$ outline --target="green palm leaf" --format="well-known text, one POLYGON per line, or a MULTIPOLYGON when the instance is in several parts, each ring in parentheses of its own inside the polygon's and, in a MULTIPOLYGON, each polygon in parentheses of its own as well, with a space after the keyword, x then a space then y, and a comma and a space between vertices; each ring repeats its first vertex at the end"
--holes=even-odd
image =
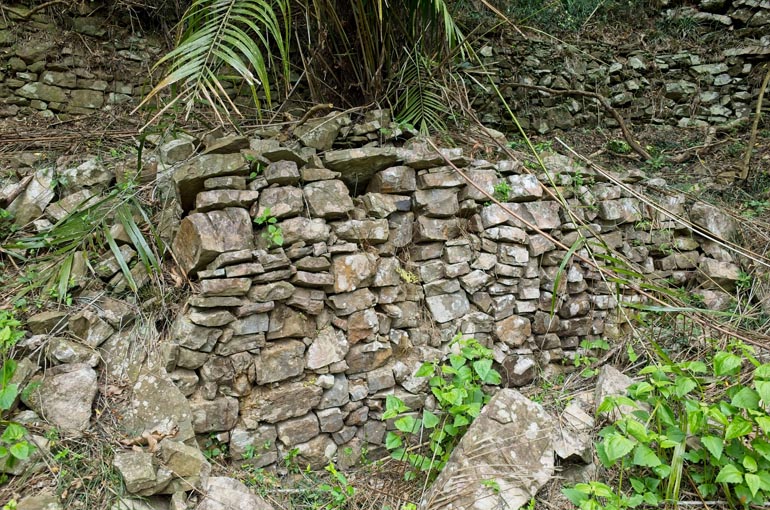
POLYGON ((263 90, 269 106, 271 102, 269 67, 275 62, 271 48, 276 48, 283 67, 283 75, 288 77, 289 9, 288 0, 196 0, 187 11, 181 21, 184 31, 176 48, 156 62, 155 68, 168 66, 165 76, 148 94, 139 106, 143 105, 168 87, 176 87, 174 97, 161 112, 180 100, 185 103, 188 115, 196 103, 205 102, 220 109, 241 114, 228 96, 221 82, 222 70, 226 67, 231 68, 251 90, 256 101, 255 89, 259 87, 263 90))

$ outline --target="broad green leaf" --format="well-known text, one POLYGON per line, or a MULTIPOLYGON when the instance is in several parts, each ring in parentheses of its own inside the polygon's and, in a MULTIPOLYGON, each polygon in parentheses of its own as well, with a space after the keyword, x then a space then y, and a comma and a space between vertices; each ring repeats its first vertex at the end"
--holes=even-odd
POLYGON ((454 420, 453 425, 458 428, 464 427, 470 424, 470 421, 465 416, 461 415, 456 415, 454 420))
POLYGON ((28 458, 32 450, 30 444, 26 441, 22 441, 12 445, 9 450, 12 456, 20 460, 24 460, 28 458))
POLYGON ((603 442, 605 445, 605 449, 608 460, 612 462, 630 453, 634 447, 634 442, 620 434, 616 433, 609 436, 603 442))
POLYGON ((433 413, 427 410, 425 410, 422 417, 425 428, 429 429, 433 429, 439 422, 439 418, 433 413))
POLYGON ((419 430, 420 426, 420 420, 416 419, 412 416, 405 416, 398 419, 393 423, 399 431, 406 433, 415 433, 419 430))
POLYGON ((678 376, 675 381, 675 393, 678 397, 682 397, 690 392, 697 387, 697 383, 693 378, 685 376, 678 376))
POLYGON ((715 480, 718 483, 728 483, 735 484, 743 482, 743 474, 735 465, 731 464, 726 464, 720 471, 715 480))
POLYGON ((403 442, 400 436, 393 432, 389 431, 386 437, 386 443, 385 445, 388 450, 393 450, 402 446, 403 442))
POLYGON ((605 484, 600 482, 590 482, 591 491, 592 491, 594 495, 604 498, 610 498, 614 496, 614 493, 612 488, 605 484))
POLYGON ((711 455, 717 460, 721 458, 724 446, 723 441, 721 438, 714 436, 704 436, 701 438, 701 442, 711 455))
MULTIPOLYGON (((4 387, 9 384, 17 368, 17 364, 15 360, 11 359, 7 359, 3 364, 0 373, 0 387, 4 387)), ((3 329, 8 331, 8 338, 10 339, 11 334, 10 327, 7 326, 3 329)), ((0 346, 2 346, 2 342, 0 342, 0 346)))
POLYGON ((752 431, 752 423, 745 419, 739 416, 735 416, 732 421, 727 427, 725 431, 725 439, 726 441, 747 435, 752 431))
POLYGON ((767 460, 770 460, 770 443, 759 438, 755 438, 751 443, 753 450, 767 460))
POLYGON ((0 390, 0 410, 9 410, 13 404, 15 400, 18 395, 18 384, 14 383, 13 384, 9 384, 1 389, 0 390))
POLYGON ((649 438, 647 428, 643 424, 633 418, 629 418, 625 421, 626 433, 630 435, 639 441, 643 442, 647 442, 649 438))
POLYGON ((750 456, 745 456, 742 461, 742 464, 745 470, 751 473, 757 472, 758 466, 756 460, 750 456))
POLYGON ((656 493, 647 491, 643 494, 643 498, 645 503, 650 506, 655 507, 659 506, 660 502, 660 497, 656 493))
POLYGON ((753 473, 748 473, 744 476, 746 484, 751 492, 753 498, 755 497, 760 488, 761 482, 759 476, 753 473))
POLYGON ((415 374, 415 377, 426 377, 434 375, 434 364, 425 362, 422 365, 415 374))
POLYGON ((648 447, 642 444, 638 444, 634 449, 633 463, 638 466, 649 467, 654 467, 660 465, 661 461, 657 455, 648 447))
POLYGON ((7 426, 5 430, 0 438, 6 443, 10 443, 22 440, 27 430, 22 426, 16 423, 11 422, 7 426))
POLYGON ((764 416, 759 416, 761 417, 756 417, 755 420, 757 424, 762 430, 766 435, 770 435, 770 417, 764 416))
POLYGON ((562 493, 572 504, 578 507, 582 508, 582 502, 586 501, 589 497, 589 495, 581 491, 574 488, 563 488, 562 493))
POLYGON ((474 370, 483 383, 495 385, 500 383, 501 379, 500 375, 496 370, 492 369, 492 365, 493 361, 490 359, 482 359, 473 362, 473 366, 474 370))
POLYGON ((753 375, 754 379, 770 380, 770 364, 763 364, 756 367, 753 375))
POLYGON ((754 385, 760 397, 765 405, 766 406, 770 405, 770 381, 759 381, 755 380, 754 385))
POLYGON ((714 374, 717 376, 732 375, 737 373, 742 363, 742 358, 734 354, 723 351, 721 351, 714 355, 714 374))
POLYGON ((732 398, 731 403, 738 408, 754 410, 758 408, 759 400, 760 398, 758 393, 750 388, 744 387, 736 393, 732 398))

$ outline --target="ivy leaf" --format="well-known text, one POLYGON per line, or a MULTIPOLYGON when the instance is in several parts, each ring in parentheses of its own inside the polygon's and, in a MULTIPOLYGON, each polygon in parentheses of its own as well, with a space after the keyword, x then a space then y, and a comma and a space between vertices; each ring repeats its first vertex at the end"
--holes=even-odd
POLYGON ((495 385, 500 383, 501 379, 500 375, 496 370, 492 369, 492 359, 482 359, 473 362, 473 366, 474 370, 483 383, 495 385))
POLYGON ((737 355, 723 351, 719 351, 714 357, 714 374, 717 376, 731 375, 736 374, 742 363, 742 359, 737 355))
POLYGON ((718 483, 728 483, 735 484, 743 482, 743 474, 735 465, 731 464, 726 464, 720 471, 715 480, 718 483))
POLYGON ((626 455, 632 451, 634 447, 634 442, 622 435, 617 433, 608 436, 605 440, 605 452, 609 461, 612 462, 626 455))
POLYGON ((649 467, 654 467, 660 465, 661 461, 657 455, 648 447, 642 444, 638 444, 634 449, 633 463, 638 466, 649 467))
POLYGON ((752 410, 756 410, 758 407, 760 397, 758 393, 750 388, 744 387, 734 395, 731 402, 733 405, 739 408, 752 410))
POLYGON ((746 484, 751 492, 753 498, 755 497, 760 487, 761 482, 759 476, 755 474, 751 473, 747 473, 745 476, 745 480, 746 484))
POLYGON ((722 455, 724 445, 722 439, 715 436, 705 436, 701 438, 701 442, 703 445, 716 460, 720 459, 722 455))
POLYGON ((427 410, 425 410, 422 417, 425 428, 430 429, 434 428, 439 422, 439 418, 433 413, 427 410))
POLYGON ((747 435, 752 431, 752 423, 745 419, 737 415, 728 426, 725 431, 725 441, 729 441, 733 439, 747 435))
POLYGON ((411 416, 405 416, 395 421, 394 424, 399 431, 406 433, 414 433, 418 430, 420 425, 418 420, 411 416))

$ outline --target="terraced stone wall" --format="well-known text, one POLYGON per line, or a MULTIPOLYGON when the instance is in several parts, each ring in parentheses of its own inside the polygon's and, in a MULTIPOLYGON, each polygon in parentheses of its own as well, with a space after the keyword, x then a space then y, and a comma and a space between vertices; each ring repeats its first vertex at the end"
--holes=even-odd
MULTIPOLYGON (((634 193, 660 181, 646 181, 642 174, 624 175, 615 183, 561 155, 545 155, 548 175, 535 173, 518 161, 469 160, 456 148, 441 152, 490 195, 501 182, 509 185, 505 208, 495 204, 424 144, 413 140, 403 148, 371 147, 326 152, 322 159, 308 149, 291 150, 273 141, 253 140, 239 153, 201 155, 177 166, 173 178, 184 216, 173 243, 176 260, 191 279, 195 290, 165 341, 166 369, 190 402, 194 430, 201 437, 215 436, 228 443, 234 459, 257 451, 249 461, 264 467, 296 447, 302 462, 320 468, 336 453, 343 467, 355 461, 365 443, 373 451, 381 447, 388 425, 381 420, 386 394, 395 393, 413 409, 432 404, 425 379, 413 376, 421 364, 446 355, 456 334, 471 335, 492 349, 506 386, 525 386, 538 377, 552 379, 575 370, 575 357, 597 355, 580 345, 584 340, 615 339, 626 334, 618 317, 618 300, 639 302, 641 297, 606 282, 595 268, 579 259, 602 250, 595 235, 627 258, 637 271, 693 289, 707 307, 725 307, 740 270, 719 244, 695 235, 639 200, 634 193), (578 237, 578 220, 587 239, 561 271, 559 267, 578 237), (271 245, 269 227, 281 229, 282 246, 271 245), (564 197, 574 217, 554 198, 557 191, 564 197)), ((683 196, 659 194, 663 210, 690 219, 712 237, 733 238, 737 233, 736 222, 703 204, 686 204, 683 196)))

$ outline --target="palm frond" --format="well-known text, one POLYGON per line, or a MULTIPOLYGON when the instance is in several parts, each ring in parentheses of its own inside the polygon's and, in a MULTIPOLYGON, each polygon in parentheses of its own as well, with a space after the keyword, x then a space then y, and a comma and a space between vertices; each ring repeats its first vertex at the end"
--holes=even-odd
POLYGON ((175 95, 167 107, 179 101, 184 103, 188 115, 195 104, 202 101, 222 110, 241 114, 227 94, 220 80, 225 67, 232 69, 252 91, 254 98, 257 86, 263 90, 268 104, 271 105, 270 78, 268 70, 276 62, 272 50, 276 48, 285 78, 289 76, 289 0, 195 0, 180 22, 184 30, 176 48, 161 58, 155 65, 155 69, 168 66, 165 77, 146 95, 139 108, 168 87, 176 88, 175 95))
POLYGON ((412 125, 422 133, 427 134, 431 131, 446 131, 446 125, 443 118, 447 110, 447 103, 442 87, 435 74, 436 62, 416 51, 410 53, 401 70, 400 82, 403 87, 403 91, 397 102, 397 121, 412 125))

